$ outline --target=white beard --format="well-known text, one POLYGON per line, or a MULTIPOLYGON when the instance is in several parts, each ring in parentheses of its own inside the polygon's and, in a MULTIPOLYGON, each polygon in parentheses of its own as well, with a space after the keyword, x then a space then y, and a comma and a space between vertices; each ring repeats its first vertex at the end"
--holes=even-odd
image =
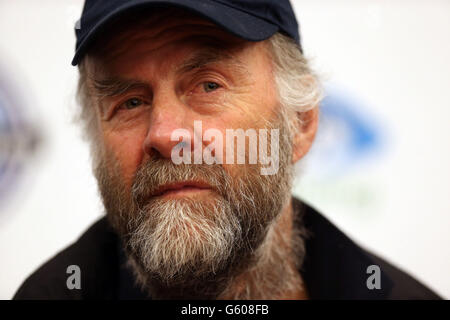
POLYGON ((158 199, 145 206, 134 231, 130 238, 129 243, 134 252, 138 252, 141 264, 145 271, 158 276, 162 281, 171 282, 177 277, 199 277, 205 274, 215 274, 233 254, 233 248, 239 245, 242 230, 239 220, 228 203, 216 195, 206 202, 193 199, 168 200, 158 199))

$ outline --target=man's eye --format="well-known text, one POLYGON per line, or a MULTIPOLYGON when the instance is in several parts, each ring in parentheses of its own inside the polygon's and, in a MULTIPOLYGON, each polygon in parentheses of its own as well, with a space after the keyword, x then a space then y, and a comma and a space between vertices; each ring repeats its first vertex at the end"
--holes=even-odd
POLYGON ((140 99, 136 98, 132 98, 124 102, 120 107, 128 110, 136 108, 142 105, 143 103, 144 102, 140 99))
POLYGON ((210 92, 215 90, 219 88, 220 87, 217 83, 213 82, 204 82, 203 84, 203 88, 205 92, 210 92))

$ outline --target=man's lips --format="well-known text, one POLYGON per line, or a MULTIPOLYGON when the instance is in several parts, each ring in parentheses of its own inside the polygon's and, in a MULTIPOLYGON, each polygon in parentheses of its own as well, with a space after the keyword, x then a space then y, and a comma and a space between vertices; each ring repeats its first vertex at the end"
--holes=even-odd
POLYGON ((199 181, 184 181, 182 182, 172 183, 159 186, 156 191, 152 193, 151 197, 163 196, 170 195, 187 195, 185 194, 200 192, 213 189, 206 183, 199 181))

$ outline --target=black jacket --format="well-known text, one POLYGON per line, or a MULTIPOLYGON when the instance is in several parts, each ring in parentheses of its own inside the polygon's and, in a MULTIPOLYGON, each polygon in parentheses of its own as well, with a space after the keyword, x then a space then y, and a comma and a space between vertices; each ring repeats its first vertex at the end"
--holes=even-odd
MULTIPOLYGON (((383 260, 358 246, 326 219, 312 208, 293 197, 294 212, 300 216, 310 235, 306 240, 306 257, 300 272, 303 278, 310 299, 440 299, 440 297, 412 277, 383 260), (369 275, 366 268, 371 265, 378 265, 381 271, 381 288, 369 290, 366 283, 369 275)), ((106 219, 102 218, 92 226, 74 243, 44 264, 27 279, 15 294, 14 299, 146 299, 145 294, 134 283, 133 275, 124 265, 125 257, 118 237, 111 228, 106 219), (69 265, 78 265, 81 271, 81 289, 68 290, 66 282, 69 275, 66 271, 69 265)))

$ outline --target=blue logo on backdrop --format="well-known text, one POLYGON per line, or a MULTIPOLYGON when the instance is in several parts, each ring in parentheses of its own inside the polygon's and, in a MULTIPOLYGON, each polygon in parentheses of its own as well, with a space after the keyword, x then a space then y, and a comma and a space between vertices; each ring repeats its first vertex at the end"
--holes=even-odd
POLYGON ((334 90, 330 90, 322 102, 320 109, 320 118, 319 128, 315 143, 311 151, 311 159, 308 163, 316 176, 335 176, 347 173, 358 166, 364 165, 382 155, 385 145, 385 128, 381 124, 374 116, 375 110, 372 112, 368 106, 354 98, 340 91, 334 90))
POLYGON ((327 94, 320 107, 319 129, 315 140, 306 162, 305 176, 296 187, 295 192, 312 203, 320 203, 350 209, 344 211, 358 219, 364 219, 377 213, 380 206, 383 202, 383 191, 378 182, 376 172, 387 153, 387 145, 391 138, 386 122, 378 118, 376 108, 357 99, 354 95, 348 94, 341 89, 328 88, 327 94))
POLYGON ((6 81, 6 76, 0 72, 0 201, 3 201, 6 195, 16 186, 24 166, 32 152, 36 149, 39 139, 36 131, 27 120, 23 112, 20 96, 12 88, 10 81, 6 81))

